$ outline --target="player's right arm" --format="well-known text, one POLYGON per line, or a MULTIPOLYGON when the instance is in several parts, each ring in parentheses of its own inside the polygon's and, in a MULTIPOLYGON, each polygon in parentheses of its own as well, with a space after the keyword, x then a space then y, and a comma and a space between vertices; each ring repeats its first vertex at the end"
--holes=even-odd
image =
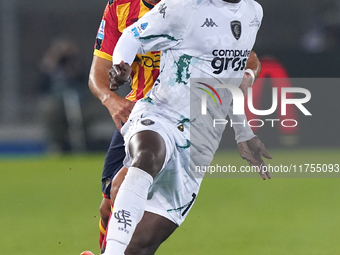
POLYGON ((121 34, 118 28, 118 20, 116 10, 116 1, 112 1, 110 0, 105 9, 102 21, 98 30, 96 41, 95 50, 91 66, 89 77, 89 87, 94 96, 96 96, 108 110, 114 122, 120 131, 122 121, 124 123, 125 123, 134 105, 134 103, 126 99, 121 97, 114 92, 110 90, 109 71, 112 66, 111 58, 112 53, 121 34))

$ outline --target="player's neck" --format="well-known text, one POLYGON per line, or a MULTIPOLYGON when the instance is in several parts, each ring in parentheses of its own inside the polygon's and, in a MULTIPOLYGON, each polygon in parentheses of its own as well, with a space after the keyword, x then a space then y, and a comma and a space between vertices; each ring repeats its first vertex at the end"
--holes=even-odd
POLYGON ((156 4, 161 0, 147 0, 147 2, 154 4, 156 4))
POLYGON ((223 0, 223 1, 231 3, 238 3, 242 0, 223 0))

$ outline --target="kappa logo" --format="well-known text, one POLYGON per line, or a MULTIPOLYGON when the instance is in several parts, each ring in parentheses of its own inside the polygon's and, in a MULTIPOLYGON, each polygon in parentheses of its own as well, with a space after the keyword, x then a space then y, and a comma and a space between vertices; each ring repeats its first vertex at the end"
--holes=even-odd
POLYGON ((203 26, 210 27, 215 27, 213 26, 218 27, 216 23, 211 19, 213 18, 208 19, 210 18, 206 18, 206 19, 202 26, 200 27, 205 27, 203 26))
POLYGON ((231 23, 230 24, 232 33, 236 40, 239 40, 241 36, 242 30, 241 23, 242 22, 234 20, 236 21, 231 21, 231 23))
POLYGON ((166 11, 167 7, 165 4, 166 3, 164 3, 160 5, 158 11, 159 9, 159 13, 162 14, 163 14, 163 18, 165 18, 166 11))

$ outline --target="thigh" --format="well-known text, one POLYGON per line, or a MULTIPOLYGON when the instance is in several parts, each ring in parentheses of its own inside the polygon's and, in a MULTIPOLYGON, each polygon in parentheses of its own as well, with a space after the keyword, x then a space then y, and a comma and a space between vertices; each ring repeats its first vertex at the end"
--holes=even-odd
POLYGON ((136 167, 145 171, 153 177, 155 177, 162 168, 164 164, 166 155, 166 147, 165 142, 162 136, 158 132, 151 130, 143 130, 133 135, 130 140, 128 145, 130 158, 131 158, 131 166, 136 167))
POLYGON ((177 225, 168 219, 156 214, 149 212, 145 212, 142 219, 138 224, 130 242, 125 252, 126 255, 150 255, 154 254, 162 242, 164 241, 174 232, 177 227, 177 225))

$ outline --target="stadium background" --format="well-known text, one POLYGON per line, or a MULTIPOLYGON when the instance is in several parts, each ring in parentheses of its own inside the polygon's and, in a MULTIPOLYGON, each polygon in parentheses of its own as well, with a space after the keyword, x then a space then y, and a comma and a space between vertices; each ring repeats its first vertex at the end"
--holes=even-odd
MULTIPOLYGON (((82 104, 83 124, 86 146, 72 148, 75 153, 64 155, 49 154, 46 136, 47 131, 41 113, 44 104, 39 91, 39 63, 53 41, 60 37, 69 38, 76 42, 81 53, 81 63, 84 74, 88 73, 92 57, 94 40, 106 2, 102 0, 45 1, 31 0, 0 0, 0 202, 0 254, 78 254, 82 250, 91 249, 97 253, 97 237, 98 209, 100 198, 100 175, 104 154, 115 127, 106 109, 88 92, 84 97, 82 104)), ((292 254, 340 254, 340 247, 336 238, 339 234, 339 179, 313 179, 274 179, 264 184, 258 179, 209 179, 203 184, 202 191, 188 220, 162 248, 158 254, 292 254)), ((259 0, 264 9, 264 20, 254 49, 260 58, 271 57, 281 63, 291 78, 319 78, 318 82, 304 85, 312 94, 312 100, 305 105, 314 116, 306 118, 299 113, 300 124, 298 132, 290 136, 283 135, 276 129, 263 128, 257 132, 274 157, 273 164, 339 163, 340 126, 338 97, 340 88, 337 84, 340 62, 340 2, 336 0, 319 1, 315 0, 279 1, 259 0)), ((224 138, 221 150, 216 159, 220 165, 226 162, 238 166, 244 164, 236 153, 232 135, 228 134, 224 138)), ((270 86, 265 86, 262 100, 264 108, 269 104, 270 86)), ((83 88, 88 89, 84 81, 83 88)))

